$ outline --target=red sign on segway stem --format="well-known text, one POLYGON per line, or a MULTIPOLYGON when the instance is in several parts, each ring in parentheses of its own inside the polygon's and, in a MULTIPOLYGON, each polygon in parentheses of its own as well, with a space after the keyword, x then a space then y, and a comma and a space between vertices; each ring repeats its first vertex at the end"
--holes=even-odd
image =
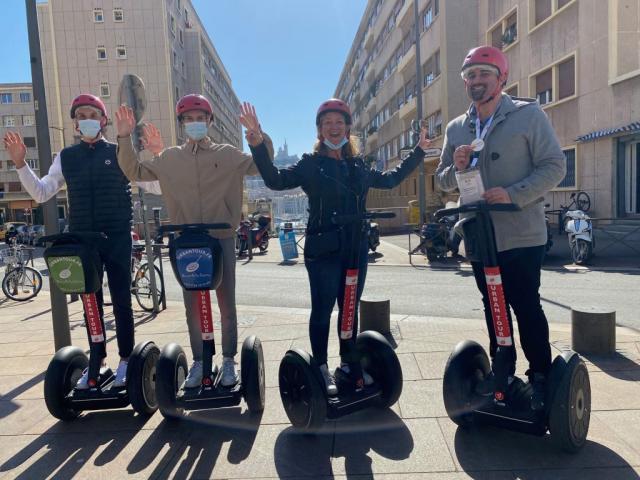
POLYGON ((513 342, 508 320, 506 303, 502 283, 500 271, 499 267, 485 267, 484 269, 490 306, 497 343, 500 346, 512 346, 513 342))
POLYGON ((82 294, 81 297, 86 318, 86 323, 92 343, 104 342, 105 339, 102 327, 96 298, 95 294, 82 294))
POLYGON ((199 290, 201 291, 194 292, 197 298, 202 337, 203 340, 213 340, 214 336, 214 332, 212 316, 210 296, 209 290, 199 290))
POLYGON ((353 328, 355 316, 356 300, 358 277, 358 269, 348 269, 346 273, 345 284, 345 290, 343 306, 343 315, 341 324, 340 339, 345 340, 352 338, 353 334, 353 328))

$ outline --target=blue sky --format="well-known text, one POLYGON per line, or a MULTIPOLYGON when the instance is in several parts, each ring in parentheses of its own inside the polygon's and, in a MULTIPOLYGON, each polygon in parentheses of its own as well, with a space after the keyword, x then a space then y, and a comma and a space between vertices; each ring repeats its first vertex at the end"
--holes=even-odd
MULTIPOLYGON (((333 95, 342 68, 366 5, 366 0, 191 0, 195 7, 232 79, 234 89, 240 100, 254 103, 264 130, 271 135, 276 145, 281 145, 286 137, 290 153, 300 154, 310 150, 315 138, 315 111, 320 103, 333 95)), ((30 81, 30 71, 25 9, 23 0, 7 0, 0 18, 0 30, 7 41, 0 42, 0 58, 6 67, 0 70, 0 83, 30 81)))

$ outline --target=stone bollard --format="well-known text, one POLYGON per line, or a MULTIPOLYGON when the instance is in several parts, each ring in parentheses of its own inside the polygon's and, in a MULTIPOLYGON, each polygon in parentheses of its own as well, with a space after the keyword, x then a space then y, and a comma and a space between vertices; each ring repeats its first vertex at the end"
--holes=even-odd
POLYGON ((583 354, 614 354, 616 349, 615 333, 616 325, 615 318, 616 314, 615 310, 609 310, 592 307, 578 309, 572 308, 571 314, 572 328, 572 349, 577 352, 583 354))
POLYGON ((383 299, 367 297, 363 297, 360 301, 360 322, 359 331, 373 330, 385 335, 390 334, 390 299, 383 299))

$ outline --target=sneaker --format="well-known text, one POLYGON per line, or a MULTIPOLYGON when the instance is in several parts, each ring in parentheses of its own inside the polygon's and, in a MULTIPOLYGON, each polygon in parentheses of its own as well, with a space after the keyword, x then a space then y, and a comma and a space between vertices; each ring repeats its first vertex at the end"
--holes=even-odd
POLYGON ((329 370, 326 363, 319 366, 320 370, 324 380, 328 396, 333 396, 337 395, 338 391, 335 381, 334 377, 329 370))
MULTIPOLYGON (((495 392, 495 376, 493 372, 490 372, 485 378, 479 381, 476 385, 475 389, 475 393, 482 396, 492 396, 495 392)), ((515 379, 514 375, 509 375, 507 383, 509 387, 515 379)))
POLYGON ((183 388, 195 388, 199 387, 202 383, 203 371, 203 365, 202 361, 193 361, 193 362, 188 372, 188 374, 183 384, 183 388))
POLYGON ((115 380, 113 386, 118 388, 126 386, 127 378, 127 374, 128 360, 121 359, 118 365, 115 376, 115 380))
MULTIPOLYGON (((80 390, 85 390, 90 388, 88 382, 89 369, 88 367, 83 370, 83 374, 76 384, 75 389, 80 390)), ((100 367, 100 376, 106 376, 110 370, 108 366, 104 365, 100 367)))
POLYGON ((224 357, 222 364, 222 373, 221 384, 225 387, 230 387, 238 383, 238 376, 236 372, 235 366, 235 362, 233 357, 224 357))
POLYGON ((538 373, 533 373, 530 379, 530 383, 532 387, 533 391, 531 398, 531 406, 532 410, 537 411, 544 409, 545 405, 546 385, 546 378, 544 374, 538 373))
MULTIPOLYGON (((372 385, 374 383, 373 379, 370 374, 368 374, 363 368, 362 372, 363 376, 364 384, 366 386, 372 385)), ((348 363, 346 363, 342 362, 338 368, 346 375, 349 376, 351 372, 348 363)))

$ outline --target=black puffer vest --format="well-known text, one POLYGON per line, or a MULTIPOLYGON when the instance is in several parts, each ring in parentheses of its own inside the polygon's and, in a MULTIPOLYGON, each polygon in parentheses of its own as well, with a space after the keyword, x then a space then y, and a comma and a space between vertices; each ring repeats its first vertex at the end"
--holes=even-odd
POLYGON ((116 154, 117 145, 102 140, 92 144, 82 143, 65 148, 61 152, 61 165, 64 178, 66 182, 69 201, 69 231, 88 231, 110 233, 130 231, 132 219, 131 189, 128 180, 118 165, 116 154))

